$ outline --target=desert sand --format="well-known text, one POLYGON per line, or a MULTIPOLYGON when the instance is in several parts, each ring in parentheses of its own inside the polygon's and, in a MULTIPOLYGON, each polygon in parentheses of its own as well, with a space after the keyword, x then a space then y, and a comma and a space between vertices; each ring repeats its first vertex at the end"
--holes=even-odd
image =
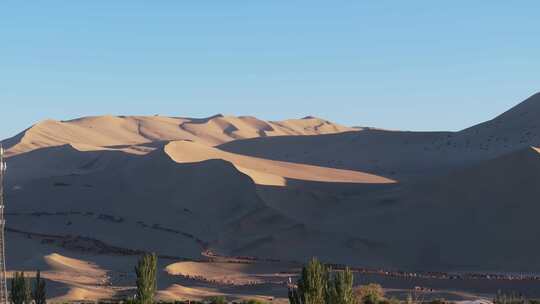
MULTIPOLYGON (((129 296, 133 291, 133 266, 140 253, 152 251, 160 255, 160 296, 164 299, 200 299, 214 295, 225 295, 231 298, 269 298, 284 301, 284 276, 293 275, 308 257, 317 256, 325 262, 355 266, 416 271, 540 272, 540 234, 535 225, 539 198, 540 146, 540 95, 536 95, 492 120, 458 132, 416 132, 346 127, 313 117, 275 122, 265 121, 252 117, 218 115, 203 119, 156 116, 108 116, 86 117, 68 121, 45 120, 2 142, 8 149, 7 202, 8 270, 42 271, 51 285, 51 296, 55 301, 105 299, 129 296), (208 251, 231 260, 242 255, 258 262, 253 265, 209 262, 208 251)), ((489 294, 501 285, 468 291, 472 297, 489 294)), ((464 286, 442 284, 440 290, 454 292, 464 286)), ((400 291, 408 286, 400 283, 392 288, 400 291)), ((525 291, 535 289, 523 284, 525 291)))
POLYGON ((80 144, 98 147, 107 147, 149 144, 162 141, 181 140, 191 140, 212 146, 233 140, 258 137, 285 135, 312 135, 337 133, 355 129, 346 127, 317 118, 310 117, 279 122, 268 122, 245 116, 237 117, 218 114, 204 119, 154 116, 106 116, 88 117, 66 121, 44 120, 4 142, 8 150, 8 154, 15 155, 31 151, 40 148, 58 146, 66 144, 80 144))
POLYGON ((199 162, 211 159, 219 159, 227 161, 231 163, 240 171, 251 177, 256 184, 265 185, 286 186, 286 179, 292 179, 308 181, 330 182, 341 183, 373 183, 378 184, 391 183, 395 182, 390 179, 374 175, 356 171, 292 163, 290 162, 276 161, 240 155, 223 151, 218 149, 187 141, 177 141, 169 143, 165 147, 166 153, 174 160, 180 163, 199 162))

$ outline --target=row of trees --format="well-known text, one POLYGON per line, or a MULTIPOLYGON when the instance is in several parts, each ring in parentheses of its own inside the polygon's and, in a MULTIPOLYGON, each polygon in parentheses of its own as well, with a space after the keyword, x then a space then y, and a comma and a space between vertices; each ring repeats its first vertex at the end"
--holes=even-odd
MULTIPOLYGON (((437 299, 425 301, 411 292, 405 301, 401 301, 395 298, 387 299, 381 286, 377 284, 369 284, 353 289, 353 273, 347 268, 343 271, 334 271, 314 258, 303 268, 301 275, 296 284, 290 284, 288 294, 290 304, 423 304, 453 304, 443 299, 437 299)), ((507 294, 499 292, 493 301, 494 304, 540 304, 540 300, 532 299, 528 299, 522 295, 515 293, 507 294)))
POLYGON ((38 269, 34 283, 32 288, 31 279, 25 276, 24 272, 15 272, 13 277, 11 281, 10 299, 13 304, 30 304, 33 302, 36 304, 46 304, 46 293, 45 286, 46 288, 45 280, 41 278, 41 274, 38 269))
MULTIPOLYGON (((316 259, 312 259, 302 270, 302 273, 296 285, 291 285, 288 293, 289 299, 291 304, 357 304, 360 302, 364 304, 380 304, 384 296, 382 289, 379 285, 371 284, 358 289, 356 295, 353 286, 354 280, 352 271, 348 268, 343 271, 334 272, 328 267, 316 259)), ((137 289, 135 300, 136 304, 150 304, 154 303, 154 297, 157 287, 157 256, 154 254, 145 254, 139 260, 135 268, 137 289)), ((216 297, 215 299, 211 299, 211 303, 219 304, 228 302, 224 297, 216 297)), ((256 301, 248 302, 247 303, 257 303, 256 301)))

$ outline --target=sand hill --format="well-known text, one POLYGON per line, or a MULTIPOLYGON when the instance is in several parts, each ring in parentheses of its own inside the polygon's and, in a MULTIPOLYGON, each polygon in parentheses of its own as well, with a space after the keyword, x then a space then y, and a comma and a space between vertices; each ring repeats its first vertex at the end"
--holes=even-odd
POLYGON ((177 141, 169 143, 165 146, 165 150, 172 159, 180 163, 199 162, 211 159, 219 159, 227 161, 235 165, 236 168, 252 178, 257 184, 282 186, 286 185, 286 179, 293 179, 307 181, 334 182, 349 183, 374 183, 381 184, 395 182, 389 179, 356 171, 338 169, 271 160, 240 155, 223 151, 218 149, 187 141, 177 141))
POLYGON ((471 165, 479 161, 489 159, 527 147, 540 145, 540 124, 537 119, 540 115, 540 93, 532 96, 515 107, 492 120, 458 132, 412 132, 369 129, 310 137, 285 136, 272 138, 257 138, 233 141, 220 145, 219 149, 231 152, 264 158, 367 172, 403 181, 428 176, 447 173, 458 167, 471 165))
POLYGON ((540 158, 535 130, 540 112, 540 98, 536 95, 491 121, 457 132, 412 132, 348 128, 314 117, 270 123, 251 117, 215 116, 203 119, 164 117, 90 117, 67 121, 44 121, 5 141, 9 153, 8 198, 8 268, 30 270, 41 267, 56 289, 54 296, 61 300, 115 297, 129 293, 132 267, 135 258, 144 251, 154 251, 166 259, 161 266, 163 281, 160 294, 164 299, 196 294, 260 296, 262 290, 239 287, 213 287, 209 283, 193 285, 189 278, 202 276, 207 280, 243 282, 272 280, 267 267, 200 263, 210 256, 245 256, 277 263, 294 263, 315 255, 328 262, 353 264, 357 266, 431 270, 504 271, 540 271, 538 230, 534 226, 537 205, 540 158))
POLYGON ((151 116, 107 116, 87 117, 66 121, 46 120, 38 123, 28 129, 4 142, 10 155, 20 154, 40 148, 56 146, 67 144, 80 144, 98 147, 113 147, 149 144, 162 141, 179 140, 190 140, 213 146, 237 139, 285 135, 311 135, 337 133, 353 129, 313 117, 275 122, 269 122, 246 116, 236 117, 219 115, 203 119, 151 116))

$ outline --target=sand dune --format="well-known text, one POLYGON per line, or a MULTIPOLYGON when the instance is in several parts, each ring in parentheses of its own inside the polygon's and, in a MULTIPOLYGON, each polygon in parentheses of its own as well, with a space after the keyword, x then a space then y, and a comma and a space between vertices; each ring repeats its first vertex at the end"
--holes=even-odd
POLYGON ((106 276, 106 271, 98 268, 95 264, 67 257, 54 253, 44 257, 46 263, 55 271, 68 272, 87 275, 92 276, 106 276))
POLYGON ((244 285, 265 283, 273 281, 276 282, 285 281, 287 278, 287 274, 280 274, 280 272, 290 270, 291 266, 275 263, 255 263, 251 264, 239 263, 213 262, 214 263, 202 262, 180 262, 168 265, 164 270, 171 275, 179 275, 192 278, 203 279, 209 281, 215 281, 223 284, 240 285, 244 285))
MULTIPOLYGON (((43 176, 35 179, 17 179, 8 183, 10 202, 7 209, 13 219, 10 227, 23 231, 31 231, 54 235, 86 236, 105 242, 110 246, 146 251, 151 250, 159 252, 164 255, 195 258, 209 245, 227 252, 251 240, 294 225, 294 221, 269 209, 256 193, 256 186, 250 178, 239 171, 227 161, 215 159, 194 163, 175 163, 163 148, 141 156, 115 151, 98 151, 84 152, 75 150, 70 146, 45 148, 54 154, 65 153, 80 155, 74 158, 77 165, 65 164, 69 168, 77 168, 81 164, 91 162, 97 167, 89 166, 87 170, 68 171, 60 175, 43 176), (251 231, 237 232, 242 227, 256 227, 257 223, 249 219, 255 217, 266 224, 251 231), (110 160, 101 165, 96 160, 110 160), (138 236, 135 241, 132 236, 135 232, 138 236)), ((95 252, 84 239, 74 239, 72 246, 95 252)), ((27 164, 21 161, 20 166, 27 164)))
MULTIPOLYGON (((321 207, 318 220, 303 220, 308 226, 317 225, 321 230, 346 232, 352 229, 358 231, 370 231, 366 234, 371 240, 367 243, 380 244, 374 248, 383 259, 414 269, 418 268, 436 270, 467 271, 485 269, 500 271, 511 269, 515 271, 535 271, 540 269, 540 262, 534 253, 539 250, 538 229, 531 226, 540 210, 536 202, 540 192, 536 185, 540 177, 540 155, 535 148, 525 148, 494 159, 483 161, 470 167, 457 169, 449 174, 430 179, 414 182, 392 190, 346 198, 328 214, 321 207), (529 248, 522 252, 516 248, 529 248)), ((366 243, 360 239, 359 244, 366 243)))
POLYGON ((197 287, 189 287, 178 284, 174 284, 167 288, 158 292, 158 298, 165 300, 192 300, 208 301, 210 297, 223 296, 232 301, 239 301, 255 299, 265 302, 284 304, 288 303, 288 299, 283 297, 284 289, 280 288, 276 290, 272 288, 266 287, 261 288, 255 287, 250 290, 232 287, 226 288, 218 288, 195 286, 197 287), (274 296, 276 293, 279 297, 274 296))
POLYGON ((215 289, 209 288, 195 288, 183 286, 178 284, 175 284, 164 290, 158 292, 158 297, 165 299, 184 300, 206 300, 211 297, 220 296, 225 296, 225 294, 215 289))
POLYGON ((537 200, 540 195, 538 184, 540 177, 540 155, 536 148, 528 147, 478 164, 452 173, 445 177, 421 184, 413 188, 408 195, 410 200, 429 202, 431 206, 422 210, 417 209, 422 207, 421 203, 416 208, 420 216, 430 216, 424 225, 432 223, 434 228, 427 232, 424 239, 441 239, 432 245, 438 249, 430 253, 435 260, 435 264, 442 262, 468 264, 501 270, 510 268, 525 271, 540 269, 540 263, 533 252, 540 250, 538 234, 538 230, 532 226, 540 209, 537 200), (516 248, 528 248, 525 252, 516 253, 516 248), (458 248, 469 248, 466 252, 458 248), (420 193, 424 196, 420 200, 420 193))
POLYGON ((476 156, 452 150, 445 145, 439 146, 440 142, 446 142, 451 133, 445 132, 410 132, 375 130, 366 130, 315 136, 290 136, 259 138, 233 141, 218 146, 219 149, 232 153, 267 159, 364 172, 385 177, 389 179, 403 181, 447 171, 455 166, 470 163, 476 156))
POLYGON ((165 146, 165 150, 176 162, 198 162, 210 159, 222 159, 233 163, 238 169, 252 178, 256 183, 264 185, 274 185, 281 186, 285 185, 287 179, 294 179, 311 181, 330 182, 357 183, 390 183, 394 182, 393 180, 366 173, 307 165, 279 161, 275 161, 252 157, 239 155, 222 151, 217 149, 186 141, 178 141, 169 143, 165 146))
POLYGON ((540 114, 540 92, 531 96, 527 99, 509 110, 493 119, 466 129, 460 132, 460 140, 465 140, 469 139, 471 146, 490 151, 498 151, 496 150, 510 151, 518 147, 522 147, 540 145, 540 131, 539 133, 540 124, 537 119, 540 114))
POLYGON ((302 261, 314 255, 325 261, 362 266, 429 270, 506 271, 540 271, 538 228, 534 225, 538 212, 540 158, 539 154, 540 136, 536 132, 540 110, 540 96, 536 95, 493 120, 459 132, 411 132, 347 128, 313 117, 277 122, 263 121, 253 117, 216 116, 200 119, 153 116, 109 116, 89 117, 68 121, 44 121, 4 142, 9 148, 7 191, 7 209, 10 234, 20 236, 8 249, 10 269, 43 269, 46 277, 62 291, 53 295, 59 299, 107 298, 123 292, 106 285, 110 282, 126 287, 127 278, 109 278, 115 263, 130 259, 147 250, 173 259, 163 266, 164 285, 159 287, 162 298, 237 294, 246 297, 260 293, 241 289, 227 290, 208 285, 188 285, 194 283, 175 275, 200 276, 212 280, 246 283, 272 275, 272 269, 254 268, 248 265, 229 265, 188 262, 183 259, 198 259, 208 250, 222 255, 249 256, 285 261, 302 261), (47 250, 33 251, 34 246, 46 246, 47 250), (104 257, 115 262, 101 262, 104 257))
POLYGON ((183 118, 154 116, 105 116, 87 117, 66 121, 46 120, 38 123, 21 133, 5 141, 8 151, 8 155, 15 155, 31 151, 39 148, 57 146, 67 144, 83 144, 97 147, 137 145, 161 141, 180 140, 191 140, 212 146, 241 138, 287 135, 311 135, 341 132, 353 130, 318 118, 309 118, 279 122, 267 122, 251 117, 240 117, 217 115, 204 119, 183 118))
POLYGON ((78 254, 67 253, 60 248, 54 248, 49 245, 37 242, 25 236, 15 235, 8 233, 7 237, 8 243, 8 269, 13 269, 13 265, 17 265, 19 270, 24 270, 27 277, 34 277, 36 269, 40 269, 42 276, 46 281, 47 287, 48 301, 54 302, 84 300, 109 299, 113 297, 116 292, 110 285, 110 280, 109 271, 103 268, 103 265, 99 265, 93 261, 102 259, 94 256, 86 256, 78 254), (30 248, 33 250, 20 250, 20 245, 29 246, 24 248, 30 248), (19 249, 18 255, 13 251, 19 249))
POLYGON ((61 296, 49 299, 50 302, 58 302, 81 301, 92 301, 98 299, 111 299, 114 297, 114 293, 109 291, 109 292, 105 291, 102 289, 92 288, 88 288, 74 287, 70 288, 66 294, 61 296))
POLYGON ((125 152, 90 146, 86 146, 79 144, 67 144, 65 145, 57 146, 35 150, 10 157, 9 161, 10 165, 9 182, 13 183, 48 177, 57 176, 76 175, 87 174, 113 167, 121 166, 129 157, 125 152))
POLYGON ((300 136, 290 136, 246 139, 233 141, 222 144, 218 148, 229 152, 268 159, 367 172, 401 181, 420 179, 448 173, 457 168, 469 166, 478 162, 494 158, 530 146, 540 146, 540 124, 537 119, 540 115, 540 93, 532 96, 515 107, 494 119, 458 132, 418 132, 392 131, 376 129, 365 129, 357 131, 308 137, 300 136))

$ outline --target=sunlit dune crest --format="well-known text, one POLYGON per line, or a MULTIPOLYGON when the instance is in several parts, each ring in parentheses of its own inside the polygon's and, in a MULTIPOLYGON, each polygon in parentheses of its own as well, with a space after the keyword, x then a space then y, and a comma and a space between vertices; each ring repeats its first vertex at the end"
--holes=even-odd
POLYGON ((370 174, 348 170, 330 168, 279 161, 270 160, 240 155, 227 152, 214 148, 187 141, 177 141, 169 143, 165 146, 165 150, 170 157, 178 162, 198 162, 210 159, 222 159, 230 162, 235 165, 238 169, 248 175, 257 183, 265 185, 274 185, 281 186, 285 185, 287 178, 301 180, 325 182, 362 183, 393 183, 393 180, 370 174))

